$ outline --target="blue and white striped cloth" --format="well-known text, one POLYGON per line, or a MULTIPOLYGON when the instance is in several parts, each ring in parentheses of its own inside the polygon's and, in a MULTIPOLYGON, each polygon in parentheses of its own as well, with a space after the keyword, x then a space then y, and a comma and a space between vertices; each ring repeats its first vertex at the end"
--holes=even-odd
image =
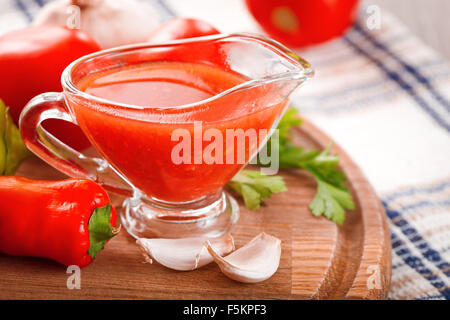
MULTIPOLYGON (((416 38, 390 14, 382 10, 381 30, 368 31, 365 25, 365 13, 361 14, 358 23, 342 38, 299 52, 312 63, 317 72, 316 78, 300 90, 294 98, 294 103, 302 113, 327 133, 348 152, 363 170, 382 200, 388 216, 392 237, 392 253, 393 265, 391 290, 388 296, 392 299, 450 299, 450 76, 450 68, 447 62, 416 38)), ((176 15, 196 17, 211 22, 224 32, 262 32, 248 13, 242 0, 146 0, 153 4, 164 20, 176 15)), ((40 7, 49 0, 2 0, 0 4, 0 33, 27 25, 40 7)))

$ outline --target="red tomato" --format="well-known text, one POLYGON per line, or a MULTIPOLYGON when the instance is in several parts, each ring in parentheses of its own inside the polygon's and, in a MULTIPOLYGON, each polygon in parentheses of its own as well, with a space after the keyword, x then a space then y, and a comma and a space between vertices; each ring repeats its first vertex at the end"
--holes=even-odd
POLYGON ((147 39, 148 42, 153 43, 162 43, 167 42, 173 40, 197 37, 211 35, 220 33, 217 29, 208 23, 204 21, 191 18, 175 18, 166 22, 154 30, 147 39))
POLYGON ((254 17, 265 31, 272 37, 292 47, 299 47, 319 43, 343 34, 345 30, 353 24, 355 18, 358 0, 266 0, 246 0, 247 6, 254 17))
MULTIPOLYGON (((218 30, 207 22, 196 19, 179 17, 181 18, 174 18, 166 22, 154 30, 150 35, 147 40, 150 44, 162 44, 174 40, 220 34, 218 30)), ((219 52, 216 44, 209 42, 199 42, 201 43, 186 44, 182 46, 169 47, 160 50, 151 57, 152 60, 159 60, 180 61, 212 64, 223 67, 226 59, 223 53, 219 52)))
MULTIPOLYGON (((63 71, 69 63, 84 55, 100 50, 100 46, 88 35, 82 31, 75 29, 69 29, 65 27, 48 26, 36 26, 10 32, 0 37, 0 97, 10 109, 10 113, 17 125, 21 111, 28 101, 37 95, 46 92, 58 92, 62 90, 60 79, 63 71)), ((80 150, 90 145, 87 139, 78 127, 68 122, 57 120, 47 120, 44 125, 49 131, 64 142, 75 148, 80 150)))

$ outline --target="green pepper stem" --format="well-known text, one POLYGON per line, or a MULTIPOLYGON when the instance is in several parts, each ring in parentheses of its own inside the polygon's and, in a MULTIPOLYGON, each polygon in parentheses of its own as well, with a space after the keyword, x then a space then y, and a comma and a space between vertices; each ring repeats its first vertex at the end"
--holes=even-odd
POLYGON ((90 218, 88 225, 90 244, 88 252, 92 259, 95 259, 96 255, 104 248, 106 241, 110 239, 119 233, 120 228, 114 228, 110 222, 110 218, 112 206, 109 204, 103 207, 96 208, 90 218))

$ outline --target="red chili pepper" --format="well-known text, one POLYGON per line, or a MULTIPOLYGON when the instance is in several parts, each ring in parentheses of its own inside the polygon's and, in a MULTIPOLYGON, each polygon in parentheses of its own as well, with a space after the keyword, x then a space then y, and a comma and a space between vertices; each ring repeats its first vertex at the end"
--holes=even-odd
MULTIPOLYGON (((29 100, 40 93, 56 91, 61 92, 61 74, 67 65, 78 58, 101 49, 99 45, 88 35, 80 30, 57 26, 36 26, 8 32, 0 37, 0 97, 10 108, 10 112, 14 122, 18 123, 20 112, 29 100)), ((90 143, 78 127, 68 122, 57 120, 49 120, 44 123, 44 127, 64 142, 79 150, 88 147, 90 143)))
POLYGON ((265 31, 272 37, 290 46, 297 47, 319 43, 343 34, 345 30, 353 24, 357 8, 358 0, 291 0, 246 0, 246 3, 251 13, 265 31))
POLYGON ((153 31, 147 39, 148 42, 153 43, 162 43, 174 40, 218 34, 220 33, 217 29, 208 23, 204 21, 196 19, 190 18, 181 18, 174 18, 164 23, 153 31))
POLYGON ((40 181, 19 177, 2 176, 0 180, 0 252, 11 255, 49 258, 65 265, 76 265, 81 268, 91 263, 99 251, 103 249, 105 242, 119 232, 115 227, 116 213, 110 202, 108 195, 99 185, 92 181, 84 179, 70 179, 59 181, 40 181))

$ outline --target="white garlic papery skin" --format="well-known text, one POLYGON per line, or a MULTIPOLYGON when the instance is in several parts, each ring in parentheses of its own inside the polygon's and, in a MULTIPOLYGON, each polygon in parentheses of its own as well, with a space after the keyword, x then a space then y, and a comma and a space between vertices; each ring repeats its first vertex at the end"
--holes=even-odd
POLYGON ((103 49, 129 44, 144 42, 153 29, 155 29, 160 23, 160 19, 156 12, 150 4, 139 0, 57 0, 44 6, 33 21, 33 25, 53 24, 69 26, 76 21, 80 21, 80 28, 94 38, 103 49), (80 9, 78 12, 73 10, 73 5, 77 5, 80 9), (79 17, 74 16, 79 14, 79 17))
POLYGON ((208 240, 217 252, 221 254, 227 254, 235 249, 233 237, 229 233, 221 237, 208 239, 204 237, 192 238, 170 239, 148 239, 142 238, 137 240, 137 244, 140 248, 146 261, 152 263, 153 259, 168 268, 180 271, 190 271, 201 267, 213 261, 213 259, 204 246, 204 242, 208 240))
POLYGON ((225 257, 215 250, 213 246, 209 241, 205 242, 206 247, 223 273, 230 278, 237 281, 247 283, 254 283, 266 280, 272 276, 278 269, 281 256, 281 241, 277 238, 265 233, 261 233, 244 246, 225 257))

